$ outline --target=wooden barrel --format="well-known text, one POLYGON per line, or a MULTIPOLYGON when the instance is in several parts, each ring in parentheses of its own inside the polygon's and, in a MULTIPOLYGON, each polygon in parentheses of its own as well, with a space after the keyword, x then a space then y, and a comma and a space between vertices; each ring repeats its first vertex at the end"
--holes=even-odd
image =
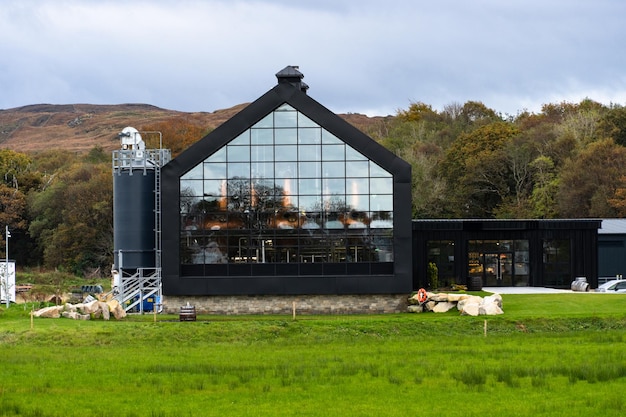
POLYGON ((179 320, 182 321, 196 321, 196 311, 195 306, 191 306, 187 305, 188 306, 181 306, 180 309, 179 320))
POLYGON ((482 282, 482 277, 478 276, 471 276, 473 277, 468 277, 467 282, 467 287, 468 291, 478 291, 482 290, 483 283, 482 282))

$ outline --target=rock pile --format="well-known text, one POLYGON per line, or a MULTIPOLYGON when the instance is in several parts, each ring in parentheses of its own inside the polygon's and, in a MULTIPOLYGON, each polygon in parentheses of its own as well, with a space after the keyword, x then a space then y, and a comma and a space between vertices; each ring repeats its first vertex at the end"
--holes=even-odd
POLYGON ((437 313, 446 312, 456 307, 460 314, 473 316, 484 315, 496 315, 503 314, 502 305, 502 298, 500 294, 495 294, 485 297, 476 296, 468 294, 434 293, 426 292, 426 301, 420 303, 417 293, 412 295, 408 300, 409 304, 408 309, 409 312, 418 313, 430 311, 437 313))
POLYGON ((124 309, 117 300, 112 299, 105 302, 96 300, 84 303, 76 304, 71 304, 67 303, 63 305, 47 307, 36 311, 32 314, 36 317, 53 318, 58 318, 63 317, 78 320, 86 320, 102 318, 109 321, 111 315, 116 319, 121 319, 125 317, 126 313, 124 309))

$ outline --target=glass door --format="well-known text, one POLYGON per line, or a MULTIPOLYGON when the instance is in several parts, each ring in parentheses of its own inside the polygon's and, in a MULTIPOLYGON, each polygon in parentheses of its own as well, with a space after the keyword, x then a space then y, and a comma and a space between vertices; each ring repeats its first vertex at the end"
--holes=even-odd
POLYGON ((493 253, 484 253, 483 258, 484 284, 486 286, 512 286, 514 273, 513 266, 513 252, 495 252, 493 253))

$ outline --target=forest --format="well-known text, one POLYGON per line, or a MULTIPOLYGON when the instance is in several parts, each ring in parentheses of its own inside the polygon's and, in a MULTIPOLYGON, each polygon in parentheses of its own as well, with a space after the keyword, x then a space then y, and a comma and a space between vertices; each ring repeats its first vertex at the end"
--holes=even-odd
MULTIPOLYGON (((626 121, 626 107, 616 104, 607 105, 586 99, 578 103, 565 102, 545 104, 539 113, 521 112, 514 116, 501 114, 477 101, 449 104, 439 111, 422 102, 414 102, 392 116, 381 118, 364 128, 365 133, 411 164, 413 217, 417 219, 430 218, 613 218, 626 216, 626 121)), ((0 148, 0 226, 8 225, 11 232, 10 256, 19 266, 61 270, 82 276, 108 276, 112 262, 113 240, 111 153, 97 147, 84 154, 55 149, 33 153, 23 153, 0 148)), ((138 127, 139 131, 160 131, 163 135, 163 146, 171 149, 173 157, 209 132, 179 117, 172 120, 138 127)), ((2 258, 5 254, 5 238, 2 243, 2 258)))

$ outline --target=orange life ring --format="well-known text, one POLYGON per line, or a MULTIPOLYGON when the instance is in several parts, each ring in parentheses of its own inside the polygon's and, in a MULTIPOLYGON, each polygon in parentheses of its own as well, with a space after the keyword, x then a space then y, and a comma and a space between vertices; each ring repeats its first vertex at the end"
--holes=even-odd
POLYGON ((417 297, 419 303, 424 303, 427 299, 428 298, 426 290, 423 288, 421 288, 418 290, 417 297))

